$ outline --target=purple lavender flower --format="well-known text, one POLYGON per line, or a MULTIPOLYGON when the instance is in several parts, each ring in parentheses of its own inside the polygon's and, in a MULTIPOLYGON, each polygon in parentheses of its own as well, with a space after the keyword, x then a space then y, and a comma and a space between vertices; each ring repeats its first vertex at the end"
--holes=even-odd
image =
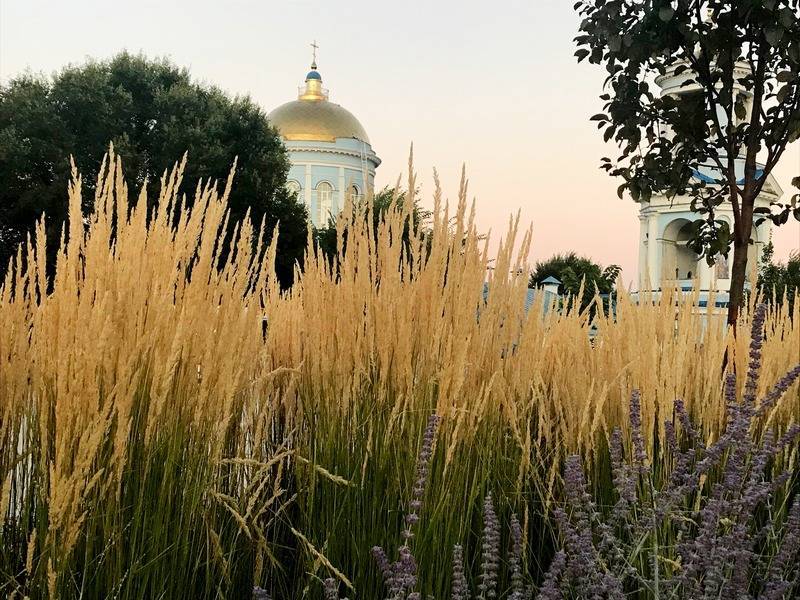
POLYGON ((509 556, 509 568, 511 576, 511 591, 510 600, 523 600, 524 596, 523 578, 522 571, 522 528, 515 513, 511 517, 510 530, 511 550, 509 556))
POLYGON ((434 414, 429 417, 423 437, 423 441, 417 458, 416 475, 409 507, 410 509, 405 519, 406 526, 403 533, 404 540, 410 540, 413 536, 412 528, 419 520, 419 511, 422 505, 422 500, 426 489, 429 476, 429 470, 436 433, 440 419, 438 415, 434 414))
POLYGON ((384 579, 388 586, 391 580, 393 576, 392 566, 384 550, 379 546, 374 546, 372 549, 372 554, 384 579))
POLYGON ((641 408, 641 395, 639 390, 633 390, 630 400, 630 419, 634 450, 634 463, 640 470, 644 468, 647 460, 647 456, 644 447, 641 408))
POLYGON ((636 499, 636 479, 624 459, 624 451, 621 430, 617 427, 613 431, 609 446, 611 457, 613 483, 619 497, 611 513, 611 523, 613 527, 621 526, 636 499))
POLYGON ((761 402, 758 409, 758 415, 761 416, 765 415, 767 411, 771 409, 780 398, 787 392, 789 387, 800 377, 800 363, 787 372, 773 387, 767 394, 761 402))
POLYGON ((791 570, 800 552, 800 500, 795 499, 784 522, 780 523, 781 505, 792 473, 780 469, 782 454, 800 438, 800 424, 790 426, 779 438, 774 428, 765 430, 764 416, 800 377, 800 366, 793 368, 777 382, 756 408, 756 394, 760 375, 766 308, 760 305, 754 313, 746 382, 738 398, 735 373, 726 374, 723 392, 726 404, 726 424, 718 439, 708 446, 693 425, 683 402, 676 399, 672 418, 664 422, 665 442, 652 450, 663 453, 662 469, 646 468, 643 425, 640 393, 632 392, 630 414, 633 455, 629 463, 625 461, 621 432, 615 429, 609 441, 613 483, 619 498, 606 519, 589 493, 579 456, 568 457, 564 469, 564 504, 553 511, 564 544, 552 563, 538 597, 544 600, 567 597, 594 598, 625 598, 624 589, 650 590, 660 597, 693 598, 764 598, 771 600, 792 596, 799 576, 791 570), (777 552, 771 540, 780 540, 777 552))
POLYGON ((339 600, 338 585, 334 578, 326 578, 323 583, 324 599, 327 600, 339 600))
POLYGON ((256 585, 253 589, 253 600, 271 600, 271 598, 266 590, 256 585))
POLYGON ((735 373, 729 372, 725 375, 723 391, 723 396, 727 406, 734 405, 737 401, 736 378, 735 373))
POLYGON ((562 600, 564 596, 561 590, 560 581, 562 575, 565 569, 566 561, 566 556, 564 551, 559 550, 555 555, 549 567, 542 585, 537 596, 537 600, 562 600))
POLYGON ((764 600, 779 600, 787 596, 797 581, 797 573, 789 574, 790 579, 786 579, 787 573, 792 566, 796 569, 795 559, 800 552, 800 500, 796 496, 787 515, 782 542, 770 566, 765 587, 764 600))
POLYGON ((463 549, 461 545, 455 545, 453 549, 453 565, 451 595, 451 600, 469 600, 469 587, 464 573, 463 554, 463 549))
POLYGON ((696 429, 692 423, 687 409, 683 400, 677 397, 674 402, 674 409, 683 430, 684 434, 688 437, 690 441, 700 442, 700 432, 696 430, 696 429))
POLYGON ((764 338, 764 331, 767 309, 766 305, 762 303, 756 306, 752 321, 750 350, 749 357, 747 377, 743 399, 745 406, 754 406, 761 366, 761 354, 764 338))
POLYGON ((564 475, 564 482, 566 505, 571 512, 570 516, 559 506, 554 513, 564 540, 564 547, 567 557, 564 573, 566 579, 579 595, 592 596, 600 584, 601 575, 598 563, 598 552, 594 545, 593 523, 598 517, 596 508, 587 488, 580 457, 570 455, 565 462, 564 475))
POLYGON ((491 492, 484 499, 484 523, 481 570, 479 589, 479 598, 483 600, 497 597, 497 580, 499 564, 500 542, 500 525, 494 509, 491 492))
POLYGON ((402 591, 410 591, 417 585, 417 571, 418 567, 415 559, 408 545, 402 545, 399 551, 399 559, 395 564, 395 577, 402 591))
POLYGON ((440 419, 439 415, 434 414, 429 417, 423 437, 422 445, 417 459, 416 476, 409 505, 409 511, 405 518, 405 527, 401 533, 403 543, 398 550, 398 560, 391 564, 385 552, 380 546, 373 547, 372 554, 382 574, 389 598, 406 598, 410 600, 415 597, 419 597, 418 593, 411 591, 416 587, 418 566, 409 544, 414 535, 412 529, 419 521, 419 513, 429 477, 429 468, 436 436, 437 427, 440 419))

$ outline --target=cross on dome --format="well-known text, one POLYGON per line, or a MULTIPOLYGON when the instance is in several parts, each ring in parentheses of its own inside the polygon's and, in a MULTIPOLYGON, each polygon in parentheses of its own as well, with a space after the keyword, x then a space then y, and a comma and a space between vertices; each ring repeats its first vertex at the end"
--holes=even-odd
POLYGON ((312 58, 311 69, 315 70, 317 69, 316 60, 316 52, 319 47, 316 42, 316 40, 312 40, 314 41, 310 44, 312 48, 312 58))

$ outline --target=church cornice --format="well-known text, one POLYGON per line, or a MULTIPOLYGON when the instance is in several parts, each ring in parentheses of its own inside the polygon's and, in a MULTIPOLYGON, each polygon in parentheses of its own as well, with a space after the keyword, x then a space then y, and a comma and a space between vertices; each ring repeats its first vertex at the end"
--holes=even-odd
MULTIPOLYGON (((291 152, 309 152, 330 154, 346 156, 361 160, 362 156, 358 151, 348 149, 314 146, 305 146, 293 145, 286 148, 291 152)), ((381 162, 379 158, 373 153, 371 153, 366 156, 367 160, 374 164, 375 167, 379 166, 381 162)))

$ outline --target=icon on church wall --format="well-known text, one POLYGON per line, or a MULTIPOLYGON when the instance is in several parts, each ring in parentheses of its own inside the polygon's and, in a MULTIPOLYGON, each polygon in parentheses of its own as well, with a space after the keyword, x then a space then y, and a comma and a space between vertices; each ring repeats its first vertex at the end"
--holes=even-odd
POLYGON ((729 279, 729 264, 727 256, 720 254, 716 257, 715 266, 715 275, 717 279, 729 279))

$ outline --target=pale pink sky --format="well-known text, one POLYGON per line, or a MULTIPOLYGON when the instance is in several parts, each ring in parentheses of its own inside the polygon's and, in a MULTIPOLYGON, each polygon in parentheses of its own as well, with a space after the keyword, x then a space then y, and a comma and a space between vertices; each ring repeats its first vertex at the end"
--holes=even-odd
MULTIPOLYGON (((432 188, 431 169, 437 167, 449 198, 456 193, 461 164, 466 163, 472 196, 476 197, 480 226, 497 236, 504 231, 509 215, 521 209, 522 223, 534 223, 532 261, 571 249, 602 262, 622 264, 626 282, 636 278, 638 221, 635 203, 615 197, 618 182, 598 170, 599 158, 615 151, 603 143, 589 116, 599 111, 602 73, 597 67, 575 64, 573 41, 577 25, 571 0, 443 1, 286 0, 102 1, 3 0, 0 4, 0 79, 4 80, 26 69, 49 74, 68 62, 82 62, 87 57, 107 57, 123 49, 171 59, 190 68, 194 76, 236 94, 250 94, 266 111, 294 97, 308 67, 312 39, 320 43, 318 65, 333 100, 351 110, 364 125, 383 163, 378 171, 378 185, 391 184, 405 169, 410 142, 414 143, 417 170, 426 200, 432 188)), ((776 255, 783 258, 800 245, 800 226, 794 221, 775 231, 776 255)), ((800 147, 794 146, 777 170, 778 180, 787 192, 792 175, 800 173, 800 147)))

